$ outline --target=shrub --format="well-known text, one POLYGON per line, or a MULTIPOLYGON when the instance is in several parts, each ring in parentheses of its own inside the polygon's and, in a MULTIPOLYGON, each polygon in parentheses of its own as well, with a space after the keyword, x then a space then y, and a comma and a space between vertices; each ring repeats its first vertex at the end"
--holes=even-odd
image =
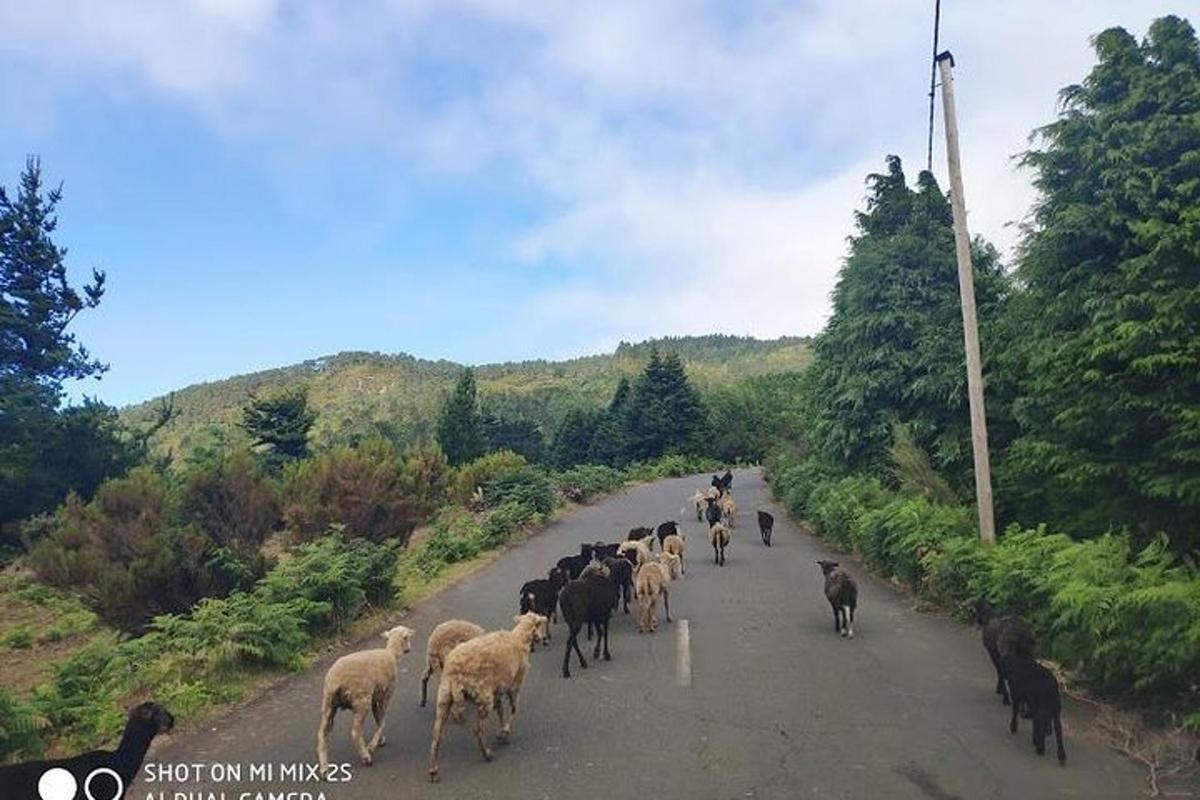
POLYGON ((276 487, 249 452, 235 451, 208 463, 195 466, 184 473, 178 493, 178 515, 182 523, 195 525, 212 541, 220 546, 246 553, 254 552, 282 520, 276 487))
POLYGON ((15 649, 27 649, 32 646, 34 639, 33 633, 26 627, 22 626, 13 629, 6 634, 0 640, 0 646, 15 649))
POLYGON ((335 524, 343 525, 347 535, 377 542, 387 538, 397 538, 404 542, 415 527, 426 519, 429 513, 428 498, 414 494, 404 476, 401 461, 393 445, 385 439, 375 438, 356 448, 339 447, 289 466, 285 476, 285 523, 300 539, 310 539, 323 533, 335 524))
POLYGON ((505 541, 525 523, 533 521, 539 513, 523 502, 506 502, 491 512, 486 519, 483 527, 489 546, 494 546, 505 541))
POLYGON ((468 503, 476 489, 485 487, 500 475, 519 470, 527 466, 527 460, 521 455, 509 450, 502 450, 484 455, 462 466, 455 471, 453 496, 454 500, 463 505, 468 503))
POLYGON ((891 498, 878 480, 867 476, 857 475, 844 478, 835 483, 823 484, 814 490, 809 497, 809 517, 823 536, 846 548, 852 547, 856 523, 867 511, 882 507, 891 498))
POLYGON ((556 500, 554 488, 549 479, 541 470, 528 466, 501 473, 495 477, 485 486, 484 495, 489 505, 494 506, 516 503, 524 506, 534 512, 545 515, 554 509, 556 500))
POLYGON ((555 474, 553 479, 558 492, 566 497, 580 501, 584 501, 601 494, 612 492, 624 486, 627 480, 625 473, 617 469, 601 465, 579 465, 570 469, 561 471, 555 474))
POLYGON ((0 688, 0 764, 10 761, 25 760, 39 757, 42 753, 41 730, 45 725, 45 720, 39 716, 34 708, 13 698, 8 692, 0 688))
POLYGON ((474 557, 484 550, 487 544, 486 535, 473 516, 460 508, 447 508, 434 520, 432 532, 416 557, 416 566, 425 577, 430 578, 438 574, 445 565, 467 560, 474 557))
POLYGON ((926 562, 950 540, 974 536, 971 517, 960 507, 936 504, 919 497, 893 499, 881 508, 867 511, 854 523, 853 539, 857 548, 871 564, 886 574, 895 575, 916 589, 923 589, 926 562))

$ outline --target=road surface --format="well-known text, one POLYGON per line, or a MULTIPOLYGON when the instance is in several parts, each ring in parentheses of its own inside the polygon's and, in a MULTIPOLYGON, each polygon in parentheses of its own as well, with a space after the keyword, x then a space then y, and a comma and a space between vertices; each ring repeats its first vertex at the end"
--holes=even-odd
MULTIPOLYGON (((882 800, 950 800, 954 798, 1132 798, 1144 796, 1144 773, 1133 763, 1080 735, 1084 711, 1068 701, 1065 711, 1067 766, 1033 753, 1028 720, 1014 737, 994 690, 995 676, 976 631, 938 615, 915 612, 911 599, 844 558, 860 584, 855 640, 837 638, 815 558, 829 556, 824 544, 791 525, 756 471, 740 471, 734 481, 739 521, 724 569, 714 565, 703 525, 685 516, 687 576, 670 590, 674 621, 648 636, 636 633, 632 614, 615 616, 610 639, 613 661, 591 664, 564 681, 560 673, 565 626, 555 626, 552 650, 533 653, 510 746, 497 746, 495 762, 483 763, 468 727, 449 726, 441 758, 442 783, 427 783, 427 761, 434 706, 418 707, 425 637, 440 620, 465 617, 492 629, 510 626, 519 586, 589 540, 619 541, 630 527, 676 518, 700 478, 672 479, 630 489, 557 522, 486 567, 413 609, 403 620, 418 631, 417 645, 404 662, 387 720, 388 742, 369 769, 353 765, 349 783, 315 783, 280 775, 281 764, 312 763, 323 672, 334 657, 280 683, 261 697, 200 732, 177 736, 147 760, 174 770, 171 779, 137 785, 128 797, 147 800, 253 800, 307 800, 323 794, 329 800, 406 800, 410 798, 605 798, 878 798, 882 800), (755 523, 755 509, 769 508, 777 519, 772 549, 761 545, 755 523), (275 780, 249 780, 250 765, 271 764, 275 780), (222 765, 241 766, 242 781, 230 781, 222 765), (205 779, 179 780, 187 771, 205 779)), ((341 713, 331 741, 331 761, 353 763, 348 714, 341 713)))

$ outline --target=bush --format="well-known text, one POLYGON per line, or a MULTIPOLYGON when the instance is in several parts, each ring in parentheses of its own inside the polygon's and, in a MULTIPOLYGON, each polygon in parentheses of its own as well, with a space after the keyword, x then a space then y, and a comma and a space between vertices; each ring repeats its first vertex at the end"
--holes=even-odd
POLYGON ((0 688, 0 764, 12 761, 27 760, 39 757, 43 753, 40 732, 46 723, 32 707, 17 700, 0 688))
POLYGON ((13 629, 3 636, 0 640, 0 647, 7 647, 13 649, 27 649, 32 646, 34 639, 33 633, 26 627, 22 626, 13 629))
POLYGON ((347 535, 378 542, 388 538, 407 539, 413 529, 429 517, 431 498, 414 491, 410 480, 406 480, 401 461, 393 444, 377 437, 354 449, 339 447, 292 465, 286 471, 284 491, 285 503, 284 519, 287 526, 302 540, 319 536, 335 524, 344 526, 347 535))
POLYGON ((447 508, 434 520, 432 532, 416 557, 416 567, 427 579, 436 576, 444 566, 473 558, 487 548, 486 535, 473 516, 460 508, 447 508))
POLYGON ((886 574, 896 576, 915 588, 924 589, 925 563, 950 540, 975 537, 971 516, 962 508, 933 503, 920 497, 893 499, 881 508, 865 511, 854 524, 854 544, 867 561, 886 574))
POLYGON ((505 541, 523 525, 536 519, 539 513, 526 503, 520 502, 507 502, 491 512, 486 519, 483 527, 489 546, 495 546, 505 541))
POLYGON ((253 553, 282 521, 276 487, 249 452, 235 451, 206 464, 194 466, 184 473, 178 495, 178 512, 181 523, 195 525, 212 541, 223 547, 247 553, 253 553))
POLYGON ((453 499, 464 506, 469 503, 476 489, 485 487, 500 475, 527 467, 527 460, 521 455, 509 450, 502 450, 484 455, 460 467, 455 473, 454 480, 453 499))
POLYGON ((489 505, 495 507, 514 503, 519 504, 539 514, 545 515, 552 511, 556 502, 554 487, 547 476, 537 468, 526 466, 499 474, 485 486, 484 495, 489 505))
POLYGON ((844 478, 834 483, 823 484, 814 489, 809 496, 809 518, 822 536, 845 548, 851 548, 854 544, 855 525, 867 511, 879 508, 888 502, 890 496, 877 479, 859 475, 844 478))
POLYGON ((618 469, 601 465, 580 465, 556 473, 553 480, 557 489, 562 496, 578 501, 585 501, 599 495, 613 492, 625 485, 627 479, 625 473, 618 469))

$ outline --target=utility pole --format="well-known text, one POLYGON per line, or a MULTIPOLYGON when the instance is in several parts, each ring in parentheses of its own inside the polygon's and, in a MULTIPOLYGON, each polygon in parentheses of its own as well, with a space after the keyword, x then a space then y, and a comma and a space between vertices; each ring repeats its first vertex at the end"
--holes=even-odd
POLYGON ((954 62, 949 50, 935 56, 941 79, 945 131, 963 324, 975 479, 980 536, 984 542, 990 544, 996 540, 984 397, 970 246, 962 179, 952 69, 954 62))

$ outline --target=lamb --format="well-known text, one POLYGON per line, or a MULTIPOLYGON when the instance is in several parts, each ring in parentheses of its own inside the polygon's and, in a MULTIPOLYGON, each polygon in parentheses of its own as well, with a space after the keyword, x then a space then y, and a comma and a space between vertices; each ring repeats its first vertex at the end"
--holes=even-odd
POLYGON ((476 713, 475 736, 485 761, 491 761, 495 757, 484 741, 483 724, 492 708, 496 709, 500 727, 497 737, 498 743, 507 744, 517 712, 517 699, 529 666, 529 653, 534 639, 549 622, 545 616, 530 612, 514 617, 515 627, 510 631, 494 631, 467 641, 454 648, 447 656, 437 696, 437 707, 430 750, 429 780, 436 783, 440 777, 438 759, 446 718, 462 721, 468 703, 474 704, 476 713), (506 721, 503 704, 507 696, 510 713, 506 721))
POLYGON ((658 596, 662 595, 666 616, 666 621, 670 622, 668 586, 679 573, 679 558, 670 553, 663 553, 659 558, 644 565, 636 575, 636 593, 640 608, 638 624, 638 632, 655 632, 657 625, 657 615, 656 608, 658 596))
POLYGON ((660 547, 660 551, 663 541, 670 535, 679 533, 678 526, 674 520, 669 520, 657 526, 656 534, 660 547))
POLYGON ((767 547, 771 547, 771 539, 773 531, 774 518, 770 513, 762 510, 758 510, 757 515, 761 538, 763 542, 767 547))
POLYGON ((1045 755, 1045 739, 1052 727, 1056 738, 1057 758, 1060 764, 1065 764, 1066 756, 1062 736, 1060 689, 1056 678, 1051 672, 1035 660, 1030 653, 1016 647, 1007 651, 1003 657, 1004 668, 1011 693, 1012 707, 1009 729, 1012 734, 1017 733, 1019 709, 1024 708, 1033 725, 1032 741, 1037 755, 1045 755))
POLYGON ((724 567, 725 561, 725 549, 729 545, 731 536, 729 528, 720 522, 715 522, 710 528, 710 542, 714 551, 714 563, 724 567))
POLYGON ((486 630, 475 623, 463 620, 454 619, 443 622, 434 628, 427 641, 426 652, 426 670, 422 677, 422 689, 420 706, 427 706, 427 685, 432 673, 442 671, 446 656, 459 644, 484 634, 486 630))
POLYGON ((336 660, 325 675, 320 722, 317 733, 317 754, 322 776, 326 773, 328 762, 328 736, 332 729, 335 714, 341 709, 349 709, 354 713, 350 736, 364 766, 371 766, 373 750, 386 744, 384 736, 384 715, 394 689, 398 660, 411 649, 412 629, 399 625, 381 634, 387 641, 386 647, 361 651, 344 656, 336 660), (377 727, 369 746, 363 742, 363 723, 368 712, 372 711, 377 727))
POLYGON ((833 610, 835 621, 835 631, 845 638, 854 638, 853 624, 858 592, 856 582, 836 561, 818 560, 814 562, 821 567, 825 578, 825 594, 833 610))
POLYGON ((50 769, 65 769, 82 782, 78 796, 99 797, 120 797, 136 778, 151 742, 155 736, 170 731, 174 725, 174 716, 162 706, 154 702, 144 702, 133 708, 129 713, 121 739, 115 750, 93 750, 70 758, 36 761, 0 767, 0 796, 8 798, 36 798, 43 795, 39 792, 39 780, 50 769), (109 770, 90 778, 96 770, 109 770))
POLYGON ((651 550, 646 541, 640 540, 629 540, 620 544, 618 549, 619 553, 627 553, 632 552, 636 553, 636 559, 634 562, 635 569, 653 558, 651 550))
POLYGON ((617 602, 618 587, 609 576, 591 574, 586 577, 569 582, 560 595, 559 601, 564 620, 570 630, 564 654, 563 667, 563 678, 570 678, 569 666, 571 650, 575 650, 582 668, 586 668, 587 664, 579 647, 577 637, 585 622, 597 629, 593 659, 599 659, 602 641, 605 660, 611 660, 608 645, 608 631, 611 614, 617 602))
MULTIPOLYGON (((525 613, 532 611, 547 616, 557 623, 557 609, 558 595, 568 579, 567 571, 557 566, 549 571, 548 578, 528 581, 521 587, 519 595, 519 613, 525 613)), ((547 642, 549 637, 547 633, 547 642)))
POLYGON ((671 554, 675 556, 679 559, 679 566, 681 575, 685 574, 683 567, 683 559, 685 547, 685 537, 681 534, 671 534, 662 541, 662 552, 671 554))
POLYGON ((631 529, 626 539, 628 541, 639 541, 645 539, 651 551, 653 551, 654 532, 652 528, 639 526, 631 529))
POLYGON ((982 641, 997 672, 997 683, 995 692, 1001 696, 1003 705, 1007 706, 1010 702, 1009 682, 1006 673, 1004 658, 1007 651, 1012 651, 1032 657, 1035 647, 1035 639, 1027 623, 1016 617, 995 617, 993 609, 985 599, 981 599, 974 605, 975 619, 982 627, 982 641))

